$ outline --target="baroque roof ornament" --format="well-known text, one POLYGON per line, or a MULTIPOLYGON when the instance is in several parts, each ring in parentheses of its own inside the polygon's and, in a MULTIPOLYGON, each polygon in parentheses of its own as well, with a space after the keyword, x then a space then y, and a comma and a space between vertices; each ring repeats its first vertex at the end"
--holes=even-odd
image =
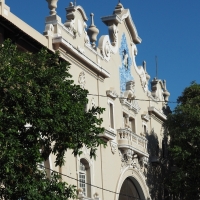
POLYGON ((87 31, 89 37, 91 42, 92 47, 95 48, 96 46, 97 36, 99 32, 99 31, 94 24, 94 14, 92 13, 90 14, 91 18, 91 24, 87 31))
POLYGON ((66 21, 64 24, 64 26, 68 28, 70 30, 74 30, 75 16, 75 9, 76 11, 74 4, 73 6, 73 2, 70 2, 69 7, 66 8, 66 13, 67 11, 66 16, 67 20, 66 21))
POLYGON ((50 10, 50 15, 56 15, 57 11, 56 13, 57 4, 58 0, 45 0, 48 2, 48 6, 50 10))

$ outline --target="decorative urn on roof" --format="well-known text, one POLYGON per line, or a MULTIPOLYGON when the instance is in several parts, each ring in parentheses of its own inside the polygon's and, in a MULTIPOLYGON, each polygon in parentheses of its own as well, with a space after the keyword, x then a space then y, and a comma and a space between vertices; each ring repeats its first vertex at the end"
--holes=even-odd
POLYGON ((146 66, 146 61, 143 61, 143 67, 144 69, 147 82, 147 84, 150 79, 150 75, 147 73, 146 66))
POLYGON ((112 13, 115 14, 121 14, 121 13, 124 9, 124 8, 120 1, 119 2, 115 8, 114 12, 112 13))
POLYGON ((92 13, 90 14, 91 18, 91 24, 87 31, 89 37, 91 42, 92 47, 95 48, 96 46, 95 42, 97 41, 97 36, 99 32, 99 31, 94 24, 94 14, 92 13))
POLYGON ((50 10, 50 15, 56 15, 57 11, 56 13, 57 4, 58 0, 45 0, 48 2, 48 6, 50 10))
POLYGON ((164 89, 163 92, 164 99, 165 101, 169 101, 169 98, 170 94, 167 89, 166 86, 166 80, 163 80, 164 89))

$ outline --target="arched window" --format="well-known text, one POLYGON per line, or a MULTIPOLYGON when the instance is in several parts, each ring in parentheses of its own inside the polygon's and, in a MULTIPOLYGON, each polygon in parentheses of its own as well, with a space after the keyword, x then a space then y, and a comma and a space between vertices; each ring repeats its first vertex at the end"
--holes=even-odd
POLYGON ((81 159, 80 161, 79 170, 79 187, 83 189, 83 192, 85 196, 90 197, 91 197, 91 189, 90 185, 87 185, 90 184, 91 184, 90 169, 89 164, 85 159, 81 159), (87 182, 88 184, 86 184, 87 182))
POLYGON ((121 188, 119 196, 119 200, 140 200, 139 192, 138 191, 135 185, 131 179, 132 178, 127 177, 129 178, 126 178, 121 188))

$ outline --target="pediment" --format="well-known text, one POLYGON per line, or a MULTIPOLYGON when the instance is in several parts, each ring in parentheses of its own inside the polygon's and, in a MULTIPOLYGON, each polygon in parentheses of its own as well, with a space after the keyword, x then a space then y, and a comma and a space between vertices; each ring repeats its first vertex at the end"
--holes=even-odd
POLYGON ((130 33, 132 41, 133 42, 136 44, 141 43, 142 41, 142 40, 139 36, 135 25, 132 19, 131 14, 129 9, 124 9, 123 5, 120 2, 116 7, 113 13, 113 15, 107 16, 101 18, 104 23, 108 26, 110 26, 114 24, 117 26, 120 23, 126 23, 128 30, 130 33))
POLYGON ((76 6, 76 10, 79 11, 84 21, 88 21, 88 19, 84 10, 81 6, 76 6))

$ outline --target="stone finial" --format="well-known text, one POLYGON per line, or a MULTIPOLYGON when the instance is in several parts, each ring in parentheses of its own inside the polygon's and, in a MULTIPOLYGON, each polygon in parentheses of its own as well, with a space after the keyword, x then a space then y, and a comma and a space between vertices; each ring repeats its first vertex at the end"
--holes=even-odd
POLYGON ((95 26, 94 23, 94 14, 92 13, 90 14, 91 18, 91 25, 89 26, 95 26))
POLYGON ((112 13, 115 14, 120 14, 124 9, 124 8, 120 1, 119 2, 115 8, 114 12, 112 13))
POLYGON ((92 13, 90 14, 91 18, 91 24, 87 31, 89 37, 93 48, 97 47, 96 46, 95 42, 97 41, 97 36, 99 32, 99 31, 94 24, 94 14, 92 13))
POLYGON ((144 69, 147 82, 147 84, 150 79, 150 75, 147 73, 146 66, 146 61, 143 61, 143 67, 144 69))
POLYGON ((170 93, 168 91, 166 87, 166 80, 163 80, 164 90, 163 92, 164 100, 167 101, 169 100, 170 93))
POLYGON ((50 10, 50 15, 56 15, 57 11, 56 13, 57 4, 58 0, 45 0, 48 2, 48 6, 50 10))
POLYGON ((146 71, 146 61, 143 61, 143 66, 145 73, 146 71))
POLYGON ((66 13, 66 17, 67 19, 65 23, 64 22, 64 26, 71 30, 72 31, 74 30, 75 16, 75 8, 73 2, 70 2, 68 7, 66 9, 65 7, 66 13))
POLYGON ((166 88, 166 80, 163 80, 163 84, 164 90, 168 90, 166 88))
POLYGON ((158 85, 157 85, 159 81, 156 77, 151 81, 151 89, 152 91, 151 92, 153 97, 156 98, 158 97, 158 85))
POLYGON ((70 1, 69 6, 69 7, 73 7, 74 6, 72 1, 71 3, 70 1))
POLYGON ((97 192, 94 194, 94 198, 99 198, 99 194, 97 192))

